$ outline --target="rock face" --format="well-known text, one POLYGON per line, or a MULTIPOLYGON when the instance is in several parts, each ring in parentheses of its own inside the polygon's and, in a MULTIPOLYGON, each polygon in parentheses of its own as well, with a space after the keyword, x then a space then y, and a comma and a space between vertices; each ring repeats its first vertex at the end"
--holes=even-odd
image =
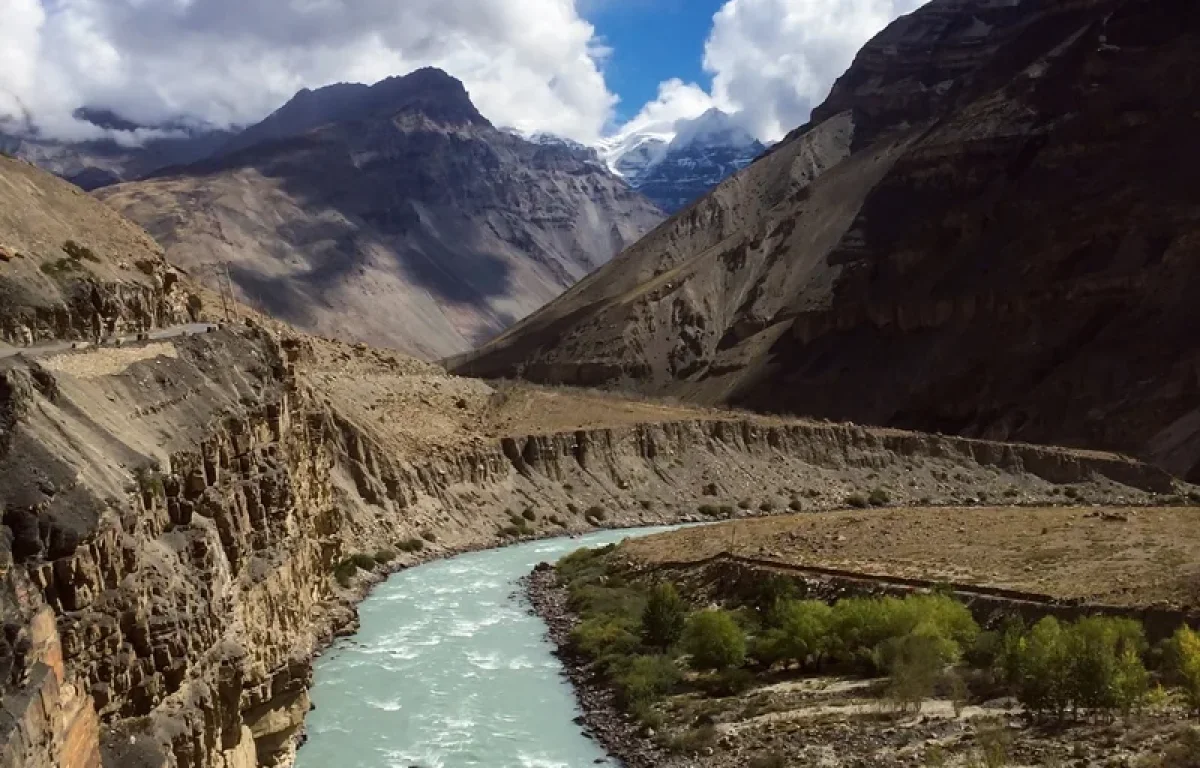
POLYGON ((1200 317, 1195 301, 1200 204, 1191 182, 1200 172, 1194 139, 1200 94, 1200 9, 1186 0, 1075 0, 1063 3, 937 0, 893 24, 867 45, 812 118, 764 156, 542 311, 456 364, 458 371, 487 376, 523 375, 539 381, 627 386, 739 405, 980 436, 1131 450, 1181 474, 1200 478, 1200 355, 1193 341, 1200 317))
MULTIPOLYGON (((1042 499, 1060 482, 1138 502, 1176 489, 1173 479, 1155 468, 1119 457, 828 424, 709 417, 542 434, 468 432, 443 446, 425 442, 401 450, 393 434, 423 420, 444 441, 455 417, 477 424, 487 413, 461 415, 461 405, 435 405, 457 380, 391 358, 360 368, 372 352, 337 356, 331 369, 311 362, 323 343, 248 327, 119 349, 106 349, 13 362, 0 371, 0 561, 6 581, 0 586, 0 665, 7 718, 0 722, 0 757, 18 755, 4 765, 23 766, 119 767, 248 768, 289 764, 306 710, 312 655, 352 622, 364 581, 341 587, 333 575, 348 556, 385 550, 432 532, 426 556, 501 543, 513 509, 537 507, 539 535, 584 530, 598 523, 592 506, 603 505, 606 524, 628 525, 699 519, 699 510, 716 498, 821 488, 804 502, 814 508, 837 505, 848 490, 872 481, 895 487, 897 501, 946 497, 951 470, 966 488, 1020 486, 1042 499), (346 401, 327 383, 348 368, 357 381, 415 386, 423 408, 346 401)), ((483 410, 500 408, 500 392, 482 395, 483 410)), ((413 555, 400 555, 392 567, 416 563, 413 555)), ((564 395, 544 395, 543 409, 564 395)))
POLYGON ((238 136, 219 157, 163 177, 102 190, 102 199, 147 228, 166 248, 171 261, 215 280, 214 264, 227 260, 238 297, 270 314, 311 331, 389 346, 431 358, 465 350, 539 307, 638 238, 663 218, 652 204, 608 172, 590 151, 564 144, 536 144, 492 127, 475 109, 461 83, 437 70, 423 70, 371 86, 339 85, 300 94, 269 118, 238 136))
POLYGON ((180 273, 165 261, 162 250, 146 233, 75 187, 16 159, 0 157, 0 351, 4 344, 25 346, 52 339, 87 339, 139 331, 199 319, 203 314, 203 302, 180 282, 180 273))
POLYGON ((722 181, 748 165, 765 151, 767 147, 738 125, 735 118, 715 108, 695 119, 681 121, 675 126, 673 135, 648 134, 623 136, 604 147, 607 161, 632 187, 646 196, 668 214, 676 213, 714 188, 722 181))

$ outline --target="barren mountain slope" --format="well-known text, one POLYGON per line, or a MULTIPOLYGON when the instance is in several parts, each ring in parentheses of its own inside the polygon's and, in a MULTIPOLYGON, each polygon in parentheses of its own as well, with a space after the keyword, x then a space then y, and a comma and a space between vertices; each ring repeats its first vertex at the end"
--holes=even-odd
POLYGON ((19 160, 0 156, 0 345, 27 345, 48 339, 88 339, 97 335, 135 331, 196 319, 202 311, 201 301, 183 288, 179 273, 164 260, 162 249, 144 231, 72 185, 19 160))
POLYGON ((1200 356, 1194 343, 1200 324, 1196 251, 1200 236, 1200 155, 1195 145, 1200 97, 1200 9, 1186 0, 1077 0, 1067 3, 939 0, 896 22, 866 46, 812 119, 772 151, 550 306, 481 349, 454 362, 459 372, 490 376, 521 374, 540 381, 621 385, 749 406, 989 437, 1072 443, 1135 451, 1178 472, 1200 476, 1200 356))
POLYGON ((466 350, 549 301, 662 220, 655 207, 611 174, 590 153, 565 146, 542 146, 494 129, 471 104, 462 85, 440 71, 424 70, 369 87, 337 86, 301 96, 249 133, 258 142, 210 162, 174 171, 173 175, 102 190, 101 198, 143 225, 164 244, 173 262, 216 278, 214 266, 226 260, 239 296, 257 308, 310 331, 394 347, 429 358, 466 350), (335 120, 298 136, 283 135, 288 127, 320 124, 320 100, 336 101, 335 120))

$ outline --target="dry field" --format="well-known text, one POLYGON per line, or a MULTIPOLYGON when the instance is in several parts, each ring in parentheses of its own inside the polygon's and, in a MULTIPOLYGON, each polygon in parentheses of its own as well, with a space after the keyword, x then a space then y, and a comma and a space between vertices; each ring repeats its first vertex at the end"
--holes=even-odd
POLYGON ((737 521, 710 528, 682 530, 625 543, 624 548, 634 558, 652 563, 698 561, 724 552, 791 565, 847 570, 870 575, 913 578, 1010 589, 1118 606, 1159 606, 1186 609, 1200 607, 1200 508, 984 507, 859 510, 737 521))

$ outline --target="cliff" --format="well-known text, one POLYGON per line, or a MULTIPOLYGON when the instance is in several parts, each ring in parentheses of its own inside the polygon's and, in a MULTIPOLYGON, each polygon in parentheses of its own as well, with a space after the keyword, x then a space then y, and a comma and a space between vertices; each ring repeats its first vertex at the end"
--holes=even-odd
POLYGON ((1019 488, 1024 498, 1047 500, 1058 483, 1077 483, 1084 497, 1145 501, 1176 486, 1162 471, 1121 457, 855 427, 746 417, 549 390, 499 390, 387 353, 246 328, 153 343, 10 362, 0 375, 0 487, 6 568, 4 668, 8 717, 0 750, 15 765, 102 765, 238 768, 289 764, 308 704, 312 655, 355 620, 353 606, 375 575, 338 582, 336 567, 353 554, 372 553, 432 532, 436 539, 421 555, 401 554, 387 568, 508 540, 513 509, 537 509, 530 535, 547 535, 590 527, 704 519, 708 503, 752 498, 756 504, 802 492, 808 508, 837 507, 851 490, 878 483, 893 489, 896 502, 954 498, 988 489, 1019 488), (598 429, 590 420, 602 417, 615 426, 598 429), (56 662, 54 617, 63 661, 56 662), (78 757, 55 757, 64 744, 78 757))
POLYGON ((634 389, 716 403, 982 437, 1096 447, 1135 453, 1179 474, 1200 479, 1200 359, 1191 340, 1197 326, 1195 248, 1200 222, 1191 180, 1200 170, 1195 146, 1200 11, 1185 1, 1075 0, 1069 2, 937 0, 894 23, 866 46, 812 119, 759 159, 556 301, 481 349, 452 361, 460 374, 634 389))

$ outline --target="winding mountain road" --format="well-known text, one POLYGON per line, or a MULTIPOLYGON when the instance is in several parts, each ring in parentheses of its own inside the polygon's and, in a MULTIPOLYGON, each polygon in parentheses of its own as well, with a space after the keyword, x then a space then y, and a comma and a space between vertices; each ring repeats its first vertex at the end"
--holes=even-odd
MULTIPOLYGON (((0 345, 0 362, 20 356, 34 357, 74 350, 98 349, 93 342, 69 341, 57 341, 25 347, 12 347, 0 345)), ((181 336, 205 333, 218 329, 220 325, 212 323, 191 323, 163 328, 148 332, 139 340, 139 334, 116 337, 122 345, 139 341, 151 341, 167 339, 181 336)), ((109 338, 99 348, 113 347, 114 339, 109 338)))

